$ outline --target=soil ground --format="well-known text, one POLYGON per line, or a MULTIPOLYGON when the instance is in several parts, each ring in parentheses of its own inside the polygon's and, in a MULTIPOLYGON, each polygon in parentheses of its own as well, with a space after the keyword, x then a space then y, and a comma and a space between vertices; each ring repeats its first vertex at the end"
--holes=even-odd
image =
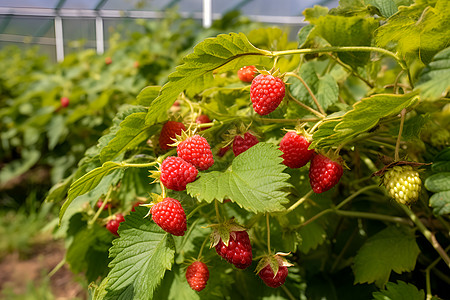
MULTIPOLYGON (((27 254, 25 258, 20 256, 18 251, 7 255, 0 260, 0 299, 9 299, 4 293, 5 289, 10 290, 8 294, 21 295, 27 292, 27 286, 32 282, 37 289, 47 274, 63 259, 65 252, 62 242, 57 242, 53 241, 42 245, 38 245, 34 246, 31 252, 27 254)), ((50 288, 55 300, 78 299, 87 299, 86 289, 76 282, 75 277, 65 264, 50 278, 49 283, 50 288)), ((29 294, 27 299, 31 299, 29 294)))

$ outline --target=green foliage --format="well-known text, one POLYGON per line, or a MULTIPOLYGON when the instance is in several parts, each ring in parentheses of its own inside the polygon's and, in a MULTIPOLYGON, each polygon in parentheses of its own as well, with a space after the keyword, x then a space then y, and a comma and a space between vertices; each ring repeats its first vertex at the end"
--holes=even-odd
POLYGON ((432 170, 434 173, 425 180, 424 184, 427 190, 435 193, 430 198, 429 202, 431 207, 433 207, 433 212, 438 215, 445 215, 450 213, 450 148, 446 148, 446 149, 440 152, 436 156, 432 165, 432 170))
POLYGON ((369 238, 360 249, 355 257, 354 267, 355 277, 355 283, 374 282, 377 286, 382 287, 388 282, 391 271, 399 273, 413 270, 420 250, 418 247, 413 234, 410 229, 402 227, 396 227, 390 226, 369 238))
POLYGON ((381 290, 383 291, 373 293, 374 300, 420 300, 424 299, 425 295, 423 290, 418 290, 414 285, 406 283, 402 281, 398 281, 397 283, 388 282, 386 285, 386 290, 381 290))

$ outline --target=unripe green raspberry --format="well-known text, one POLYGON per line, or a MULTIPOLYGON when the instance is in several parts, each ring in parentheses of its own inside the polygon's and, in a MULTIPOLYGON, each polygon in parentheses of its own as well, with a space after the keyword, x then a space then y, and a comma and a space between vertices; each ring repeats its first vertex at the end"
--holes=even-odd
POLYGON ((413 169, 411 165, 404 165, 402 166, 395 166, 384 174, 383 182, 390 196, 394 198, 397 202, 409 205, 414 202, 417 201, 421 187, 421 180, 417 171, 413 169))

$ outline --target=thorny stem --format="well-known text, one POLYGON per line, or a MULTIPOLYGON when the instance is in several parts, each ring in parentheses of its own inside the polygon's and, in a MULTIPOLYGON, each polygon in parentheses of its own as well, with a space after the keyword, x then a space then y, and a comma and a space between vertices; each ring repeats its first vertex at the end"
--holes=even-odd
POLYGON ((395 153, 394 157, 395 161, 398 161, 399 159, 399 151, 401 139, 401 137, 403 129, 404 122, 406 113, 406 109, 404 107, 401 112, 401 119, 399 131, 398 135, 395 149, 395 153))
MULTIPOLYGON (((425 271, 426 275, 426 285, 427 295, 426 300, 431 300, 432 298, 431 286, 430 273, 431 269, 433 269, 441 259, 441 257, 439 257, 427 267, 425 271)), ((445 250, 445 252, 449 251, 450 250, 450 246, 448 246, 445 250)))
POLYGON ((438 253, 444 261, 449 268, 450 268, 450 259, 446 252, 439 243, 436 238, 434 234, 428 230, 425 226, 409 207, 403 204, 399 204, 402 209, 415 224, 424 236, 438 253))
POLYGON ((312 108, 299 101, 299 100, 292 96, 288 89, 287 91, 287 95, 288 93, 289 98, 295 102, 303 108, 311 112, 320 118, 322 118, 321 119, 325 117, 324 115, 312 108))
POLYGON ((267 234, 267 241, 268 253, 270 256, 271 251, 270 242, 270 234, 269 217, 269 213, 266 213, 266 218, 267 234))
POLYGON ((301 204, 308 199, 308 198, 313 192, 311 189, 309 192, 302 197, 295 203, 290 207, 287 209, 282 213, 283 215, 292 212, 294 210, 301 204))
POLYGON ((88 222, 88 226, 92 226, 96 221, 106 205, 109 202, 112 191, 113 190, 112 187, 110 187, 106 195, 105 199, 102 204, 100 208, 99 207, 96 213, 92 219, 88 222))
POLYGON ((285 74, 287 75, 285 76, 292 76, 300 80, 312 98, 316 105, 322 115, 326 116, 326 113, 322 107, 319 103, 317 99, 312 91, 308 85, 303 79, 302 77, 294 73, 290 72, 289 72, 285 74))

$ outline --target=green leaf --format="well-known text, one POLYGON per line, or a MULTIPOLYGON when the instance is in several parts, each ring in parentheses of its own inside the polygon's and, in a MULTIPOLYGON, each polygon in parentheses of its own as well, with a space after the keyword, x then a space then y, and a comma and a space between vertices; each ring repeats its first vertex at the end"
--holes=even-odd
POLYGON ((63 217, 65 212, 69 206, 75 198, 88 192, 96 187, 104 177, 114 170, 125 167, 122 163, 109 162, 105 162, 102 166, 95 169, 86 174, 71 184, 68 193, 67 199, 62 206, 59 214, 60 222, 63 217))
POLYGON ((166 271, 171 269, 174 258, 175 251, 174 242, 172 236, 164 231, 155 223, 144 217, 149 208, 137 207, 136 211, 125 217, 125 222, 121 223, 119 230, 120 237, 113 241, 113 245, 110 249, 110 255, 113 259, 109 266, 111 270, 108 275, 106 289, 108 291, 106 299, 152 299, 154 291, 159 284, 166 271))
POLYGON ((378 122, 382 118, 398 114, 402 109, 410 106, 415 103, 418 97, 415 93, 401 95, 385 94, 378 94, 361 100, 353 105, 353 109, 344 115, 338 123, 335 119, 324 122, 314 134, 311 148, 320 148, 338 145, 353 138, 359 134, 367 131, 374 127, 378 122), (330 129, 335 125, 332 131, 330 129))
POLYGON ((305 21, 311 22, 312 20, 317 19, 320 17, 325 16, 328 14, 329 9, 326 7, 318 5, 314 5, 314 7, 312 8, 306 8, 303 12, 304 17, 305 15, 305 21))
POLYGON ((434 161, 450 161, 450 147, 447 147, 447 148, 443 150, 436 155, 434 159, 434 161))
POLYGON ((309 37, 315 26, 312 24, 308 24, 300 29, 298 33, 298 47, 299 49, 303 47, 307 41, 309 37))
POLYGON ((137 99, 138 105, 141 105, 146 107, 150 106, 153 101, 153 100, 157 98, 161 89, 161 86, 147 86, 138 94, 137 99))
POLYGON ((436 193, 431 196, 429 201, 429 205, 433 208, 433 213, 437 215, 441 215, 450 214, 450 190, 449 190, 441 192, 437 193, 436 193))
MULTIPOLYGON (((353 16, 355 17, 350 17, 327 15, 311 21, 311 23, 316 25, 315 31, 333 46, 371 46, 373 33, 378 26, 378 21, 373 18, 353 16)), ((346 64, 356 67, 365 65, 369 59, 371 53, 365 52, 346 52, 344 53, 338 53, 339 58, 346 64)))
POLYGON ((450 90, 450 48, 446 48, 434 56, 432 62, 424 69, 422 71, 420 75, 418 83, 414 90, 419 90, 421 95, 422 99, 429 100, 436 100, 441 98, 445 96, 450 90))
POLYGON ((125 120, 120 123, 120 129, 116 133, 114 138, 110 141, 106 147, 104 147, 100 153, 100 158, 101 162, 112 160, 124 151, 132 149, 145 141, 154 134, 160 128, 157 126, 150 126, 145 124, 146 112, 140 112, 138 113, 134 113, 125 118, 125 120))
POLYGON ((21 154, 21 158, 13 161, 3 166, 0 172, 0 182, 2 185, 8 181, 16 177, 21 175, 26 172, 37 163, 41 156, 41 152, 37 150, 33 149, 24 148, 21 154))
POLYGON ((210 203, 215 199, 222 201, 227 197, 245 209, 255 213, 260 212, 269 212, 278 211, 284 209, 282 204, 288 202, 284 189, 290 186, 286 181, 290 176, 282 171, 286 168, 282 163, 281 153, 274 144, 264 143, 260 142, 235 158, 231 166, 224 172, 213 171, 213 172, 202 174, 199 179, 187 185, 187 192, 192 196, 210 203))
POLYGON ((395 14, 398 10, 396 3, 392 0, 365 0, 365 4, 371 5, 377 8, 383 17, 389 18, 390 17, 395 14))
POLYGON ((318 87, 317 92, 317 99, 319 103, 323 108, 325 111, 330 106, 338 101, 339 89, 338 85, 336 81, 331 74, 327 74, 326 75, 319 79, 318 87))
POLYGON ((425 299, 425 294, 423 290, 419 291, 417 287, 412 284, 406 283, 402 281, 397 281, 397 283, 389 282, 386 285, 386 289, 378 292, 374 292, 372 295, 374 300, 421 300, 425 299))
POLYGON ((439 173, 432 175, 426 179, 424 184, 427 190, 428 190, 435 193, 450 190, 450 172, 441 172, 443 173, 439 173))
POLYGON ((65 124, 65 118, 61 115, 55 115, 50 121, 47 126, 47 135, 49 142, 48 141, 48 146, 49 150, 53 150, 54 148, 58 143, 60 139, 67 131, 65 124))
POLYGON ((188 88, 197 91, 202 90, 206 84, 213 80, 213 71, 226 71, 239 68, 244 65, 259 64, 261 57, 269 56, 270 52, 255 48, 247 39, 243 33, 220 34, 215 38, 210 38, 206 39, 200 43, 194 48, 194 52, 186 56, 183 60, 183 64, 177 67, 176 71, 169 75, 169 82, 162 87, 160 94, 151 104, 146 119, 146 124, 151 125, 156 122, 161 122, 167 119, 167 111, 176 99, 180 93, 188 88))
POLYGON ((355 283, 370 283, 374 282, 378 287, 382 287, 388 282, 391 270, 399 274, 403 272, 413 270, 420 250, 417 245, 413 232, 408 228, 391 226, 386 228, 369 238, 359 250, 355 257, 353 269, 355 276, 355 283))

